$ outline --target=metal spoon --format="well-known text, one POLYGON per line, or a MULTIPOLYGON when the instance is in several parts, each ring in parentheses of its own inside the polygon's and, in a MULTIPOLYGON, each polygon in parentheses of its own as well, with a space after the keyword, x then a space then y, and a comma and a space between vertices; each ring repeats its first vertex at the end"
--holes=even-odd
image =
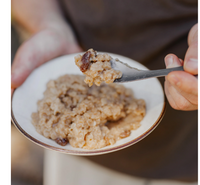
POLYGON ((111 66, 114 70, 118 70, 122 72, 122 77, 118 79, 115 79, 114 83, 121 83, 126 82, 140 80, 155 77, 160 77, 165 76, 169 73, 173 71, 184 71, 183 68, 183 66, 172 68, 156 70, 140 70, 136 68, 134 68, 130 66, 129 65, 122 62, 117 59, 111 59, 110 62, 111 62, 111 66))

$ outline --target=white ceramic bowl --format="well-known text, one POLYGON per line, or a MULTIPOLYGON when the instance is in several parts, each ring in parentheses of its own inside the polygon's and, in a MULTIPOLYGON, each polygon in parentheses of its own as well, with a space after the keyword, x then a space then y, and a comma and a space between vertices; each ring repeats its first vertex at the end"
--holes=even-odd
MULTIPOLYGON (((145 137, 154 130, 161 120, 164 114, 165 106, 164 95, 162 87, 158 79, 154 78, 132 82, 124 83, 125 86, 133 89, 134 95, 137 98, 141 98, 145 100, 146 104, 146 114, 144 118, 141 123, 141 126, 136 130, 132 131, 130 136, 126 138, 122 139, 118 141, 113 145, 107 146, 101 149, 89 150, 79 148, 75 148, 68 144, 65 146, 60 146, 54 141, 43 136, 36 132, 35 128, 31 122, 31 114, 37 111, 37 101, 43 98, 43 93, 46 88, 46 84, 49 80, 58 78, 59 76, 67 74, 82 74, 77 67, 74 62, 74 56, 78 54, 71 54, 69 55, 63 56, 52 60, 35 69, 22 85, 14 91, 12 98, 12 107, 11 113, 12 121, 14 124, 23 135, 35 143, 43 147, 65 153, 69 154, 78 155, 96 155, 103 154, 116 151, 127 147, 132 145, 136 143, 145 137)), ((122 61, 133 67, 140 69, 148 69, 136 61, 135 61, 126 57, 110 53, 109 53, 113 58, 117 58, 122 61)))

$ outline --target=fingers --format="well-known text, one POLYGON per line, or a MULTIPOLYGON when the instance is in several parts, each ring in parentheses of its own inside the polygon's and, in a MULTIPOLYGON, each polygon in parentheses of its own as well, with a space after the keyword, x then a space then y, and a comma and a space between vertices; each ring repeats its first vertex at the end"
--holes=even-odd
POLYGON ((183 96, 179 92, 174 86, 169 83, 169 81, 165 81, 165 91, 168 101, 172 108, 176 109, 177 110, 182 110, 186 111, 195 110, 199 107, 197 106, 199 105, 193 104, 189 101, 188 100, 188 99, 183 96))
MULTIPOLYGON (((196 110, 198 107, 198 80, 192 75, 186 72, 182 71, 175 71, 170 73, 166 76, 165 87, 165 92, 168 100, 170 104, 174 109, 181 110, 196 110)), ((182 61, 176 56, 172 54, 170 54, 165 57, 165 61, 166 65, 167 68, 180 66, 182 65, 182 61)))
POLYGON ((188 38, 188 42, 189 46, 185 56, 184 63, 184 69, 185 71, 194 75, 198 74, 198 24, 194 25, 190 31, 188 38))
POLYGON ((169 89, 171 85, 168 81, 165 81, 164 85, 166 97, 167 97, 168 101, 170 104, 172 108, 177 109, 177 106, 174 99, 173 100, 173 95, 172 97, 169 91, 169 89))
POLYGON ((190 45, 186 53, 184 63, 184 70, 189 73, 195 75, 199 74, 198 73, 198 58, 197 60, 198 56, 197 58, 198 54, 198 50, 197 46, 198 47, 197 43, 192 43, 194 44, 190 45))
POLYGON ((76 52, 80 52, 82 50, 77 45, 73 43, 69 43, 55 32, 47 30, 44 30, 35 35, 23 44, 21 46, 17 52, 17 53, 14 59, 11 72, 11 88, 15 88, 21 85, 29 75, 34 69, 47 61, 59 56, 65 54, 76 52))
POLYGON ((198 101, 198 80, 193 76, 192 75, 182 71, 180 71, 174 72, 176 71, 172 72, 166 77, 166 79, 168 91, 173 99, 176 105, 176 109, 181 110, 193 110, 197 109, 198 101))
POLYGON ((191 29, 188 35, 188 44, 189 46, 194 42, 198 41, 198 23, 194 25, 191 29))
POLYGON ((165 58, 165 62, 166 68, 170 68, 182 66, 183 61, 176 56, 177 55, 172 54, 168 54, 165 58))
POLYGON ((197 104, 198 88, 198 82, 197 78, 187 73, 182 71, 177 71, 179 72, 172 72, 166 77, 167 79, 178 91, 180 93, 192 103, 195 104, 197 104))

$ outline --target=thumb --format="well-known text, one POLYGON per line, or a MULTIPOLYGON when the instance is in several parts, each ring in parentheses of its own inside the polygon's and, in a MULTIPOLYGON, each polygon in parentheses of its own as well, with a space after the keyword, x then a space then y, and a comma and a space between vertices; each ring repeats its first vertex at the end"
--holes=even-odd
POLYGON ((52 59, 61 55, 77 52, 81 51, 80 47, 77 44, 68 42, 55 32, 51 30, 43 30, 32 37, 20 46, 15 56, 11 70, 11 88, 16 88, 20 86, 26 79, 33 70, 42 64, 52 59))
POLYGON ((188 42, 189 46, 185 56, 184 63, 184 69, 185 71, 194 75, 197 75, 198 73, 198 24, 194 25, 190 31, 188 38, 188 42))

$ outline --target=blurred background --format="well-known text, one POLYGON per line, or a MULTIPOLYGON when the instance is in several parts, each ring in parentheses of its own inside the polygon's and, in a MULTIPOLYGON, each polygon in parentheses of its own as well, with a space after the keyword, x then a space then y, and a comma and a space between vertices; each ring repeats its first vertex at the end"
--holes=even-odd
MULTIPOLYGON (((43 183, 43 156, 44 150, 43 148, 38 146, 27 139, 16 129, 16 128, 12 123, 11 128, 11 181, 12 185, 42 185, 43 183)), ((12 25, 11 28, 11 61, 13 62, 14 57, 17 50, 21 42, 20 38, 16 30, 12 25)))

